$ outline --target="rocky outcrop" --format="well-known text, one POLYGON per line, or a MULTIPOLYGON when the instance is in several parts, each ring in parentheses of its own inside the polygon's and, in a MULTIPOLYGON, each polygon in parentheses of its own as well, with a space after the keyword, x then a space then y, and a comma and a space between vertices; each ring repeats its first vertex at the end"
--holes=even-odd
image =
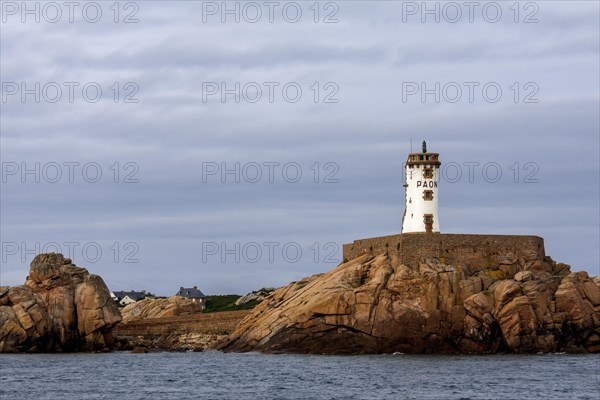
POLYGON ((239 298, 235 303, 236 307, 244 304, 261 302, 276 290, 273 288, 261 288, 261 289, 249 293, 239 298))
POLYGON ((309 277, 277 290, 253 310, 227 339, 215 347, 227 351, 249 351, 346 354, 381 353, 485 353, 508 352, 522 353, 566 351, 571 352, 600 352, 600 280, 596 277, 592 279, 585 272, 571 273, 568 265, 556 263, 549 258, 504 260, 500 265, 487 265, 480 268, 470 268, 459 262, 449 265, 436 258, 423 258, 415 265, 405 266, 395 252, 383 252, 379 254, 368 253, 341 264, 330 272, 309 277))
POLYGON ((134 320, 160 318, 165 317, 172 317, 196 313, 202 310, 201 304, 190 299, 179 296, 174 296, 164 299, 146 299, 129 304, 120 311, 123 318, 122 322, 127 323, 134 320))
POLYGON ((37 255, 30 265, 29 274, 24 285, 0 288, 0 352, 40 352, 98 350, 111 348, 113 344, 112 329, 121 319, 118 309, 111 297, 109 291, 101 277, 89 273, 86 269, 75 266, 69 258, 64 258, 62 254, 51 253, 37 255))

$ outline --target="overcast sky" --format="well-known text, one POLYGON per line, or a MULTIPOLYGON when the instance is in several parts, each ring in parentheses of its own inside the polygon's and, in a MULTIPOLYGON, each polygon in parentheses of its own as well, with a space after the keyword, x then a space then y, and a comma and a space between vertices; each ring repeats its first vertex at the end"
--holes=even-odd
POLYGON ((599 2, 555 1, 478 3, 472 10, 428 2, 440 15, 422 14, 421 2, 364 1, 312 2, 244 3, 226 3, 240 15, 223 13, 222 3, 187 1, 121 3, 118 15, 111 2, 79 3, 70 22, 69 9, 39 5, 39 22, 21 9, 21 2, 2 2, 1 49, 2 112, 1 121, 2 190, 1 195, 2 285, 22 284, 36 249, 55 251, 56 245, 77 264, 103 277, 112 290, 143 289, 170 296, 182 286, 197 286, 207 294, 243 293, 265 286, 276 286, 333 268, 341 258, 341 245, 355 239, 400 233, 404 203, 401 169, 408 153, 426 138, 429 150, 440 153, 445 175, 440 184, 440 226, 443 233, 527 234, 544 237, 548 256, 594 275, 599 274, 599 2))

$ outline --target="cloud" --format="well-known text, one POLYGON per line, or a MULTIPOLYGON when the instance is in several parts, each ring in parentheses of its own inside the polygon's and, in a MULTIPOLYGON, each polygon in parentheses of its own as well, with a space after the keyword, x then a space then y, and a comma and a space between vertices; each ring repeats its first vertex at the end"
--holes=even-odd
POLYGON ((439 151, 443 165, 459 165, 462 175, 457 182, 442 181, 440 192, 441 228, 445 232, 534 234, 545 237, 548 255, 598 275, 599 107, 597 4, 562 5, 547 2, 540 5, 538 24, 523 25, 504 18, 500 23, 421 24, 418 20, 402 24, 401 5, 393 3, 339 3, 338 24, 316 24, 307 18, 299 23, 202 23, 200 4, 188 2, 169 6, 140 2, 139 23, 125 26, 106 19, 100 23, 21 24, 13 21, 2 25, 2 82, 48 83, 95 82, 104 90, 98 103, 86 102, 79 90, 74 102, 21 101, 18 94, 3 103, 0 142, 3 167, 17 165, 20 170, 3 182, 1 194, 2 242, 19 244, 18 252, 2 259, 2 284, 21 284, 36 245, 79 243, 73 261, 103 276, 113 289, 145 289, 166 295, 183 285, 196 284, 208 293, 242 293, 264 286, 278 286, 334 267, 325 256, 342 257, 330 247, 363 237, 399 233, 404 204, 402 169, 412 138, 415 148, 426 138, 432 151, 439 151), (203 243, 230 246, 270 242, 300 244, 305 257, 294 263, 279 255, 273 262, 211 258, 203 263, 203 243), (443 97, 414 95, 403 101, 402 87, 407 82, 424 83, 426 89, 456 81, 464 94, 455 104, 443 97), (256 104, 230 93, 222 103, 220 93, 203 101, 205 82, 216 82, 231 90, 256 81, 264 95, 256 104), (485 100, 481 88, 491 82, 503 89, 498 103, 485 100), (286 101, 281 88, 293 82, 303 89, 299 102, 286 101), (241 171, 253 162, 261 166, 262 179, 253 184, 241 171), (92 184, 81 169, 90 162, 99 167, 103 178, 92 184), (44 174, 53 162, 62 166, 62 179, 52 184, 44 174), (282 171, 284 164, 299 165, 303 177, 294 183, 282 171), (492 183, 481 171, 491 163, 501 169, 502 179, 492 183), (137 84, 136 103, 123 103, 127 81, 137 84), (104 254, 97 262, 81 250, 97 244, 104 254), (478 82, 474 102, 469 101, 465 82, 478 82), (21 177, 21 168, 34 169, 39 162, 40 182, 36 184, 34 172, 21 177), (78 163, 73 183, 67 180, 69 161, 78 163), (202 177, 207 163, 219 166, 218 174, 202 177), (267 82, 278 82, 273 103, 269 101, 267 82), (273 182, 267 180, 269 162, 278 163, 273 182), (221 169, 233 169, 240 167, 222 180, 221 169), (475 168, 472 183, 468 178, 470 162, 475 168), (540 102, 524 103, 527 94, 540 102), (328 94, 339 102, 323 102, 328 94), (123 262, 131 255, 138 263, 123 262), (115 103, 115 81, 120 92, 115 103), (128 176, 138 183, 124 183, 128 176), (339 182, 326 183, 327 176, 339 182))

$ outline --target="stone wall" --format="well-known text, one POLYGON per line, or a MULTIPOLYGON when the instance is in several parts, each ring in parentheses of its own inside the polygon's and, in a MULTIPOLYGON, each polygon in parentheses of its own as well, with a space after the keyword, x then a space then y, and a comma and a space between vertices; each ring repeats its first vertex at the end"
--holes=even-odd
POLYGON ((343 245, 343 258, 345 262, 366 253, 388 253, 397 255, 402 263, 409 266, 418 264, 422 257, 436 257, 448 264, 453 264, 459 260, 473 270, 485 269, 500 264, 511 264, 520 259, 524 261, 543 260, 545 253, 543 238, 536 236, 514 235, 482 235, 474 234, 407 233, 357 240, 352 243, 343 245))
POLYGON ((217 334, 221 335, 230 333, 245 316, 249 314, 249 310, 207 313, 201 313, 181 316, 146 319, 136 320, 125 323, 118 324, 113 331, 114 335, 118 337, 133 337, 137 336, 152 337, 158 337, 164 334, 179 332, 189 332, 205 334, 217 334))
POLYGON ((202 351, 211 346, 218 341, 226 338, 244 318, 249 314, 250 310, 207 313, 200 313, 188 315, 135 320, 117 325, 114 330, 114 334, 122 349, 131 349, 135 352, 145 353, 154 349, 178 351, 202 351))

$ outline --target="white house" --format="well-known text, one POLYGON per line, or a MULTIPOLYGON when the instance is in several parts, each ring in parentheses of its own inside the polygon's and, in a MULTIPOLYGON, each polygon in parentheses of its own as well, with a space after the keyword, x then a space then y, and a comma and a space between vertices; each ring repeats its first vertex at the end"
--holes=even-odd
POLYGON ((181 297, 188 298, 195 302, 199 302, 203 310, 205 308, 206 296, 195 286, 192 288, 188 288, 180 287, 180 290, 175 295, 181 297))
POLYGON ((119 291, 111 292, 111 298, 116 301, 122 305, 126 305, 143 299, 147 297, 147 293, 145 291, 137 292, 132 290, 128 292, 124 291, 119 291))

